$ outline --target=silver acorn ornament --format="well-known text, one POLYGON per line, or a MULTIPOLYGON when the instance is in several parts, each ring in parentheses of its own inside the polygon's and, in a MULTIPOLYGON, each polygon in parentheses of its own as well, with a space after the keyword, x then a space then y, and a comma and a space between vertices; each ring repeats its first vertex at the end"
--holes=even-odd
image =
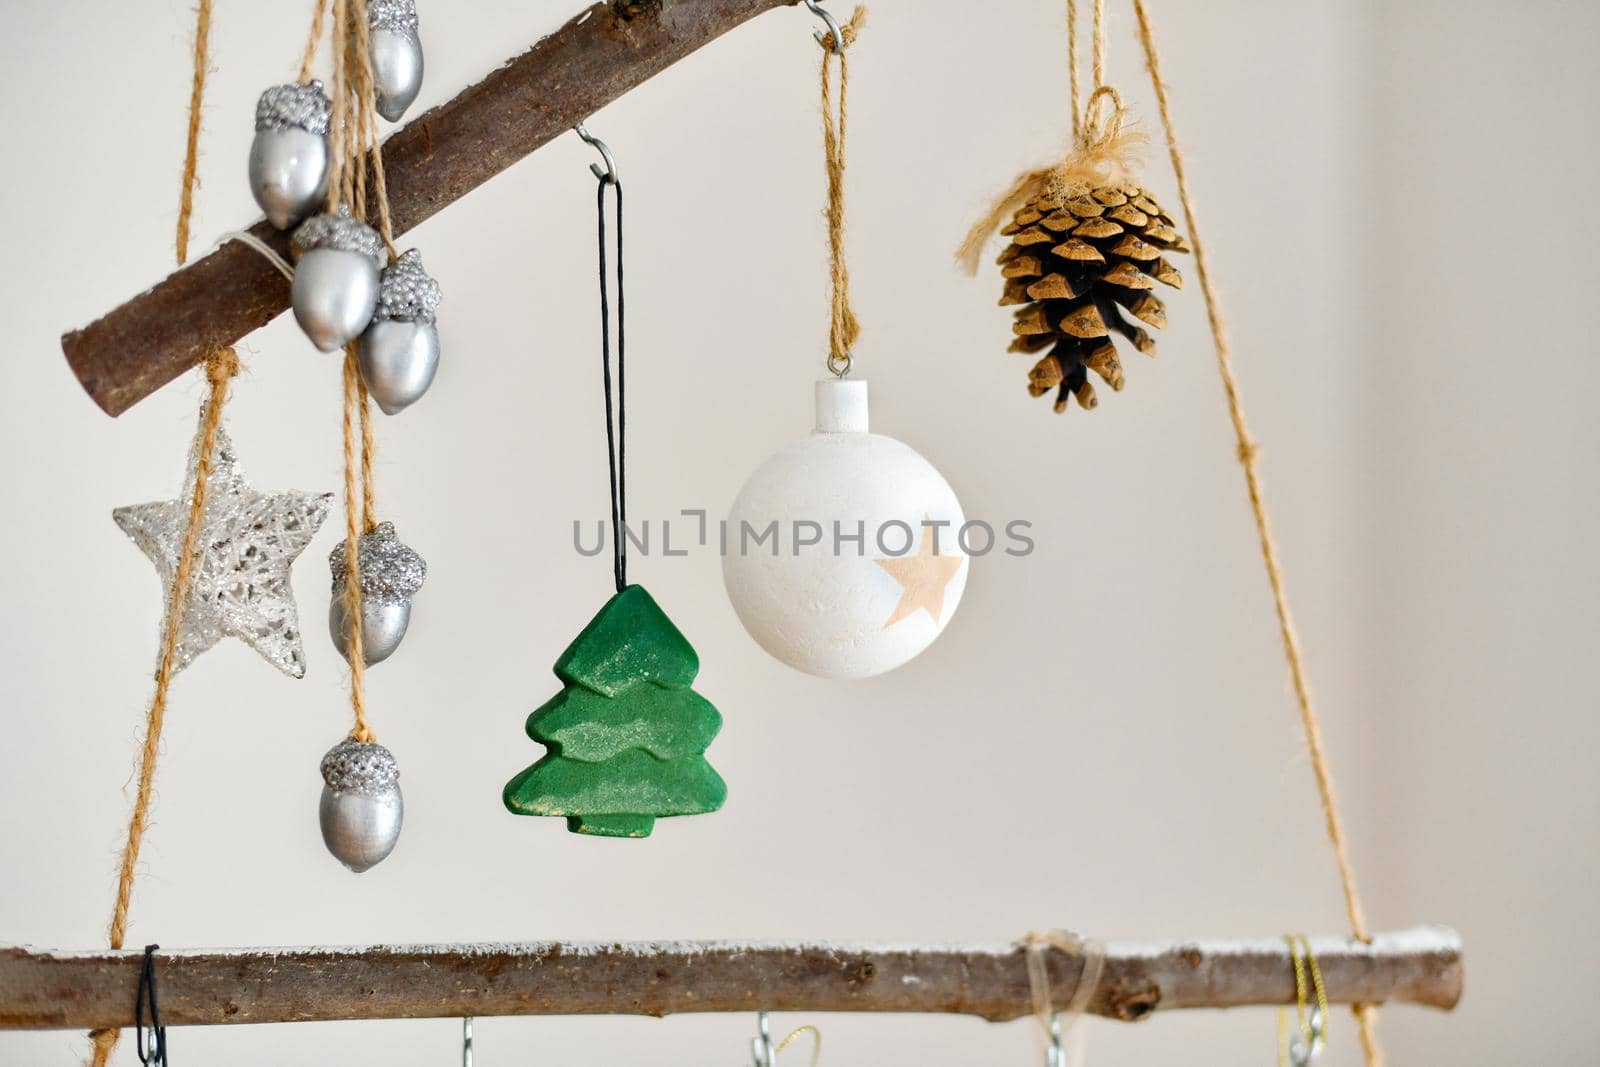
MULTIPOLYGON (((361 614, 363 659, 367 667, 387 659, 397 649, 407 630, 411 613, 411 597, 425 582, 427 565, 419 554, 398 539, 392 522, 383 522, 359 539, 359 579, 362 596, 361 614)), ((333 579, 329 618, 330 634, 335 645, 348 661, 350 657, 346 595, 347 559, 345 542, 340 542, 332 551, 329 561, 333 579)))
POLYGON ((360 336, 371 321, 378 299, 380 272, 387 262, 382 241, 377 232, 352 216, 342 205, 336 214, 312 215, 296 229, 291 244, 297 263, 291 287, 291 302, 297 322, 316 346, 327 353, 338 349, 360 336))
POLYGON ((398 121, 417 96, 422 84, 424 64, 414 0, 371 0, 368 9, 370 52, 377 110, 386 119, 392 122, 398 121))
POLYGON ((372 321, 362 336, 359 348, 359 370, 370 394, 385 414, 394 415, 418 400, 432 384, 439 363, 440 347, 435 321, 441 292, 436 281, 424 272, 418 250, 407 251, 381 273, 379 301, 372 321))
POLYGON ((319 820, 324 842, 332 855, 353 872, 362 873, 385 859, 395 848, 403 823, 403 800, 398 782, 399 770, 393 754, 379 743, 348 738, 333 747, 321 760, 320 768, 324 783, 319 808, 319 820))
POLYGON ((256 105, 255 134, 249 157, 249 179, 253 196, 273 226, 284 231, 317 210, 327 196, 331 168, 328 138, 331 104, 319 81, 272 86, 263 92, 256 105))

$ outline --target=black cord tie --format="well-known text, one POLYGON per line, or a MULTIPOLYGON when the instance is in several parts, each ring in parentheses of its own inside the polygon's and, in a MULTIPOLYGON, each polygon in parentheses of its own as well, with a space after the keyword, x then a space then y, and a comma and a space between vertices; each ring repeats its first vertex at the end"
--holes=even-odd
POLYGON ((146 946, 142 963, 136 1000, 136 1044, 138 1057, 145 1067, 168 1067, 167 1051, 166 1028, 160 1021, 157 999, 154 969, 154 953, 160 948, 155 943, 146 946), (148 1013, 148 1028, 145 1022, 148 1013))
POLYGON ((621 182, 609 174, 601 174, 597 190, 600 304, 602 320, 602 361, 611 508, 614 577, 617 593, 627 588, 626 560, 625 373, 625 316, 622 218, 623 200, 621 182), (616 211, 616 344, 617 354, 615 418, 613 412, 610 349, 610 317, 606 250, 605 195, 608 185, 615 189, 616 211))

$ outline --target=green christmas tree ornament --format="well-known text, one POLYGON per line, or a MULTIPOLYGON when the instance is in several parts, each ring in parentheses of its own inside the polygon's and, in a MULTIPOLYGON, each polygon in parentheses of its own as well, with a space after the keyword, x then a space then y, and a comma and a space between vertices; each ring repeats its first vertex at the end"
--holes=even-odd
POLYGON ((530 737, 549 748, 545 756, 507 783, 502 799, 513 814, 566 817, 571 832, 604 836, 642 838, 650 835, 656 818, 712 812, 723 806, 727 786, 702 755, 720 730, 721 716, 715 707, 691 688, 700 663, 693 648, 642 586, 628 585, 608 601, 555 663, 554 671, 565 687, 530 715, 526 729, 530 737))

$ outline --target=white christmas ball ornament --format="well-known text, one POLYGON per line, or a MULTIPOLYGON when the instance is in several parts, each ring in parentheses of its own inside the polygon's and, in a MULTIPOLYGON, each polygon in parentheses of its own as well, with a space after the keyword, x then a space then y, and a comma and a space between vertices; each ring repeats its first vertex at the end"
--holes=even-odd
POLYGON ((830 379, 816 383, 816 430, 808 437, 777 452, 751 475, 732 506, 726 526, 723 574, 728 595, 744 627, 767 652, 799 670, 826 678, 861 678, 880 674, 902 665, 927 648, 942 631, 961 600, 969 564, 958 539, 965 519, 956 495, 940 473, 917 452, 896 439, 868 432, 867 382, 830 379))

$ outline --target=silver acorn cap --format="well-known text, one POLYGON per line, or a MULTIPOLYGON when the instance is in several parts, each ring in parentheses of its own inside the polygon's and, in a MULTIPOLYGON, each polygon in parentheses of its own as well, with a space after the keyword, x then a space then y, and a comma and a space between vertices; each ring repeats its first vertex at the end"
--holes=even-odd
POLYGON ((319 136, 327 135, 330 123, 331 102, 324 92, 321 81, 313 80, 308 83, 290 83, 269 87, 259 97, 256 108, 255 126, 256 132, 297 128, 319 136))
POLYGON ((369 29, 375 31, 384 30, 406 34, 415 37, 418 31, 419 21, 414 0, 370 0, 368 7, 369 29))
MULTIPOLYGON (((397 538, 393 523, 383 522, 359 539, 359 582, 364 600, 387 603, 406 602, 424 583, 427 570, 426 563, 420 555, 397 538)), ((340 541, 328 557, 333 580, 332 587, 334 594, 343 592, 347 569, 346 542, 340 541)))
POLYGON ((305 220, 294 232, 291 243, 292 250, 297 257, 318 249, 353 252, 368 257, 380 271, 385 267, 387 260, 382 240, 376 230, 351 215, 347 206, 341 205, 336 214, 315 215, 305 220))
POLYGON ((364 742, 351 738, 346 738, 327 752, 321 761, 320 768, 325 784, 329 789, 343 793, 375 794, 388 791, 399 781, 398 763, 389 749, 375 742, 364 742))
POLYGON ((425 272, 418 249, 410 249, 382 271, 378 304, 373 321, 402 321, 430 324, 435 321, 437 308, 442 297, 438 282, 425 272))

